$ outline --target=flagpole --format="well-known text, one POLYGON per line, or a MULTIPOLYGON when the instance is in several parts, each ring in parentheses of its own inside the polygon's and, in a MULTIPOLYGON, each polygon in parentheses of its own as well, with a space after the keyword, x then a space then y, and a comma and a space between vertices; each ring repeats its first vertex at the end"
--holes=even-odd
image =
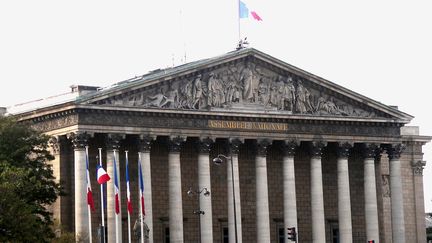
POLYGON ((242 40, 241 39, 241 31, 240 16, 240 0, 237 0, 237 6, 238 22, 238 41, 242 40))
MULTIPOLYGON (((105 243, 105 232, 104 209, 104 195, 103 184, 100 185, 101 195, 101 214, 102 220, 101 235, 102 243, 105 243)), ((102 162, 102 148, 98 148, 99 152, 99 164, 102 168, 103 167, 102 162)))
POLYGON ((131 231, 130 214, 129 206, 130 194, 129 184, 128 171, 128 152, 126 149, 125 153, 126 159, 126 168, 127 182, 126 180, 127 186, 127 203, 128 221, 128 242, 131 243, 131 231))
POLYGON ((144 243, 144 229, 143 224, 144 226, 144 220, 143 216, 144 212, 143 211, 143 207, 142 203, 143 203, 142 199, 143 195, 142 194, 143 192, 140 187, 141 187, 140 183, 142 173, 141 168, 141 153, 138 152, 138 158, 139 156, 138 163, 138 175, 139 181, 138 179, 139 186, 138 186, 140 193, 139 203, 141 204, 140 211, 140 221, 141 239, 141 243, 144 243))
MULTIPOLYGON (((89 203, 88 206, 88 214, 89 230, 89 242, 92 243, 92 236, 91 219, 91 207, 89 203)), ((88 167, 88 157, 89 159, 88 152, 88 146, 85 147, 86 155, 86 164, 87 162, 86 168, 87 166, 86 173, 86 180, 89 185, 90 181, 88 181, 89 177, 88 172, 89 174, 88 167)), ((88 191, 88 188, 87 189, 88 191)))
MULTIPOLYGON (((120 243, 118 228, 119 228, 119 213, 118 215, 116 211, 115 213, 115 217, 116 235, 116 243, 120 243)), ((114 163, 116 160, 116 149, 113 149, 114 163)), ((117 174, 117 170, 116 163, 114 165, 115 174, 117 174)), ((115 185, 114 187, 114 195, 116 195, 117 194, 116 187, 115 185)), ((117 180, 117 178, 115 178, 115 180, 114 184, 118 183, 117 180)))

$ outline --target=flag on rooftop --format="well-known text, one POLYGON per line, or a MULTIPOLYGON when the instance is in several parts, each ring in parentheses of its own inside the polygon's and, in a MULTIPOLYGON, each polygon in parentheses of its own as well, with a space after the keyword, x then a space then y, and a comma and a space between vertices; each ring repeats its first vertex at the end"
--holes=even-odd
POLYGON ((239 1, 239 17, 240 19, 245 18, 249 18, 249 14, 251 15, 254 20, 258 21, 262 21, 262 19, 258 14, 257 12, 253 10, 249 10, 249 9, 245 2, 240 0, 239 1))

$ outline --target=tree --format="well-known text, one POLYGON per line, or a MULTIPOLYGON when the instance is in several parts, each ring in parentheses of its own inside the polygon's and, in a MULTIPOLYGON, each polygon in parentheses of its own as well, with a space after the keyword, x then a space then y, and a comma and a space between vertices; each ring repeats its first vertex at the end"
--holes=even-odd
POLYGON ((22 123, 18 123, 12 118, 0 117, 0 233, 0 242, 49 242, 54 236, 52 227, 53 223, 52 214, 47 210, 46 206, 54 203, 57 197, 62 194, 60 184, 56 183, 54 179, 52 168, 47 162, 54 159, 48 150, 49 142, 49 136, 43 134, 22 123))

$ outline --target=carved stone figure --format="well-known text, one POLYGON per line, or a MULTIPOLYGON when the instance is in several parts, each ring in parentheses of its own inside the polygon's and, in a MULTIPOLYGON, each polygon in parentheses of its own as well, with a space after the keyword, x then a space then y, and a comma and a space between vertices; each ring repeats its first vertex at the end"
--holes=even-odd
MULTIPOLYGON (((135 222, 133 227, 133 231, 135 236, 137 240, 137 242, 141 242, 141 221, 140 217, 138 217, 135 222)), ((145 243, 149 242, 149 234, 150 230, 146 223, 144 222, 143 228, 144 234, 144 241, 145 243)))
POLYGON ((283 110, 293 111, 293 107, 295 94, 295 90, 292 79, 291 77, 287 77, 289 78, 283 80, 283 87, 282 98, 280 102, 280 109, 283 110))
POLYGON ((240 100, 240 87, 233 78, 228 78, 228 81, 226 91, 226 103, 229 104, 234 103, 232 102, 238 103, 240 100))
POLYGON ((306 114, 323 115, 369 117, 378 115, 370 110, 365 110, 363 106, 350 104, 348 99, 343 99, 329 96, 325 89, 318 90, 306 80, 302 81, 300 77, 292 73, 280 74, 266 66, 257 64, 250 60, 245 62, 239 62, 216 68, 210 71, 197 74, 191 78, 187 78, 164 81, 163 86, 149 86, 133 93, 110 97, 98 104, 118 106, 151 107, 158 108, 200 110, 208 108, 246 109, 288 111, 294 114, 306 114))
POLYGON ((175 108, 176 108, 177 101, 178 91, 172 88, 170 88, 167 93, 164 100, 163 101, 160 105, 160 107, 175 108))
POLYGON ((161 108, 162 106, 162 104, 166 98, 166 97, 163 93, 163 89, 161 89, 159 93, 152 96, 149 96, 148 98, 150 101, 145 104, 144 105, 144 106, 153 107, 157 107, 161 108))
POLYGON ((270 101, 271 97, 271 93, 269 90, 269 86, 264 83, 260 83, 259 86, 258 90, 258 94, 259 100, 258 100, 260 104, 264 105, 264 107, 270 106, 271 105, 270 101))
POLYGON ((180 87, 179 108, 188 109, 193 109, 193 104, 192 85, 192 81, 184 80, 183 82, 182 80, 180 87))
POLYGON ((225 98, 223 86, 221 81, 212 71, 209 75, 208 83, 208 87, 207 102, 209 106, 214 107, 221 107, 222 104, 225 100, 225 98))
POLYGON ((303 86, 301 81, 298 81, 298 83, 296 93, 296 111, 302 114, 304 114, 312 111, 313 109, 310 99, 310 92, 303 86))
POLYGON ((203 95, 203 90, 201 77, 200 73, 195 79, 193 83, 192 91, 193 101, 192 108, 194 109, 198 109, 202 108, 202 104, 201 100, 203 95))
POLYGON ((258 89, 259 85, 259 81, 255 75, 254 72, 254 68, 252 63, 248 62, 245 67, 242 71, 241 77, 241 81, 243 84, 243 101, 254 102, 257 100, 258 89))

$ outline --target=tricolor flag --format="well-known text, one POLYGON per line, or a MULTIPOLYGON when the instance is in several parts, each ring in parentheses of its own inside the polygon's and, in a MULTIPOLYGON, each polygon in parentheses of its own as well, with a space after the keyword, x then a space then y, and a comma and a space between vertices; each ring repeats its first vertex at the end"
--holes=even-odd
POLYGON ((88 149, 88 147, 86 147, 86 175, 87 193, 87 203, 90 207, 93 212, 95 210, 94 206, 94 202, 92 194, 91 186, 90 182, 89 169, 88 149))
POLYGON ((128 157, 126 153, 126 177, 127 193, 127 209, 130 214, 132 214, 132 205, 131 201, 130 188, 128 168, 128 157))
POLYGON ((107 173, 103 168, 102 166, 98 165, 97 166, 97 180, 99 184, 103 184, 109 181, 110 179, 109 175, 107 173))
POLYGON ((258 21, 262 21, 262 18, 258 15, 256 11, 250 11, 245 2, 239 0, 239 18, 249 18, 249 12, 250 14, 254 20, 258 21))
POLYGON ((141 206, 142 214, 145 215, 144 195, 144 186, 142 173, 141 162, 141 158, 139 158, 139 166, 138 170, 139 174, 139 184, 140 196, 141 206))
POLYGON ((116 214, 119 214, 120 212, 119 193, 118 177, 117 174, 116 157, 114 153, 114 165, 113 163, 114 169, 114 181, 115 199, 115 210, 116 214))

